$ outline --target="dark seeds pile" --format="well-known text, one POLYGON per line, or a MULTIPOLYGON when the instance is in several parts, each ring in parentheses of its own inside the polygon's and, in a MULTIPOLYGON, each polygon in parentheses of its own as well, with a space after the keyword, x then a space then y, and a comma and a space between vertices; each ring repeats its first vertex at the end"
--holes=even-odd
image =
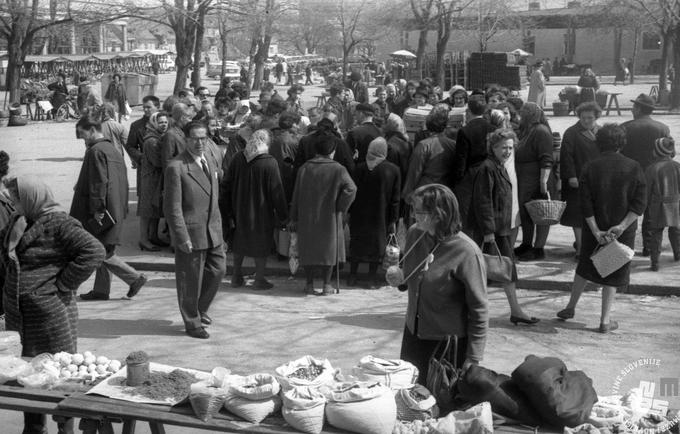
MULTIPOLYGON (((133 387, 126 387, 125 391, 135 395, 142 396, 154 400, 163 401, 169 398, 179 402, 190 394, 190 386, 199 380, 192 374, 179 369, 175 369, 169 373, 154 371, 151 372, 149 377, 142 385, 133 387)), ((121 383, 116 385, 124 386, 126 380, 123 376, 121 383)))
POLYGON ((323 367, 316 365, 312 365, 307 367, 302 367, 298 369, 287 377, 302 379, 310 381, 313 380, 320 375, 323 371, 323 367))

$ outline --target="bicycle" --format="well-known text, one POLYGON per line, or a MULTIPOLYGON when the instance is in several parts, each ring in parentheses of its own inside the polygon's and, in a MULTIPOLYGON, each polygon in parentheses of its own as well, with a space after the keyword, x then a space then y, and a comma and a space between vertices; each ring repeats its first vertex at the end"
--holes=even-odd
POLYGON ((76 97, 69 94, 66 98, 65 102, 60 105, 55 114, 55 120, 58 122, 62 122, 71 119, 80 119, 81 115, 77 107, 76 102, 76 97))

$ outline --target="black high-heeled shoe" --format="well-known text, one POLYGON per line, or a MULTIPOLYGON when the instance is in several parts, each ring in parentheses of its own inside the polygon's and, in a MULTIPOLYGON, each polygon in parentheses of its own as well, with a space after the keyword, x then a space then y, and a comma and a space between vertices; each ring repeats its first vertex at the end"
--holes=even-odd
POLYGON ((147 251, 156 252, 160 250, 160 248, 151 244, 145 244, 141 242, 139 242, 138 245, 140 250, 145 251, 147 251))
POLYGON ((517 326, 518 323, 529 324, 534 324, 539 323, 540 319, 533 317, 527 319, 511 315, 510 320, 510 322, 517 326))

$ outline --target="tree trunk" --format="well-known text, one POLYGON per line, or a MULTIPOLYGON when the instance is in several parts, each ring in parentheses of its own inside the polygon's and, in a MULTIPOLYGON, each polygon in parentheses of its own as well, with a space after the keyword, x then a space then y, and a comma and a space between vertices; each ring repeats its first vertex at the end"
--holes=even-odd
POLYGON ((622 42, 622 28, 615 28, 614 33, 614 57, 613 55, 614 61, 614 70, 616 73, 621 58, 622 42))
MULTIPOLYGON (((269 47, 272 39, 272 34, 266 33, 263 40, 259 45, 258 49, 254 57, 255 68, 252 86, 252 90, 259 90, 263 79, 264 65, 268 56, 269 47)), ((290 68, 292 65, 287 66, 290 68)))
POLYGON ((629 69, 630 77, 630 84, 634 84, 635 74, 635 68, 638 51, 639 39, 640 29, 637 25, 634 30, 634 42, 632 55, 629 63, 630 65, 629 69))
POLYGON ((672 38, 669 30, 667 30, 660 35, 662 40, 661 53, 661 58, 659 76, 658 82, 659 88, 659 92, 668 90, 667 80, 668 66, 668 56, 669 52, 672 42, 672 38))
POLYGON ((673 61, 674 73, 673 80, 671 84, 671 110, 677 111, 680 110, 680 24, 676 24, 673 30, 673 61))
POLYGON ((18 103, 20 99, 20 88, 21 68, 26 55, 21 48, 21 42, 19 38, 12 35, 8 41, 8 58, 6 82, 6 88, 9 92, 9 103, 18 103))
POLYGON ((418 45, 416 55, 416 70, 419 75, 419 79, 423 77, 423 63, 425 60, 425 52, 427 45, 427 36, 429 32, 429 29, 425 28, 420 30, 419 34, 418 45))
POLYGON ((193 70, 191 76, 191 80, 193 88, 196 89, 201 86, 201 73, 200 62, 202 57, 203 47, 203 42, 205 30, 204 23, 205 25, 205 18, 206 12, 203 8, 198 11, 198 20, 195 29, 195 40, 193 53, 193 70))

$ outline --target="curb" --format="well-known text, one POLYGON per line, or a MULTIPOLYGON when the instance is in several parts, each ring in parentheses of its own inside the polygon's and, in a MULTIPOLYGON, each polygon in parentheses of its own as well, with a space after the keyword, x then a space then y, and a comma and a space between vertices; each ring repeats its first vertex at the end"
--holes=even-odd
MULTIPOLYGON (((680 296, 680 289, 675 287, 667 286, 659 286, 643 284, 631 284, 627 288, 617 291, 620 294, 663 296, 680 296)), ((552 290, 564 292, 570 292, 572 281, 562 281, 531 279, 519 279, 517 283, 517 288, 531 290, 552 290)), ((166 263, 138 262, 126 262, 138 271, 163 272, 175 272, 174 264, 166 263)), ((271 275, 288 277, 290 275, 287 269, 279 267, 270 267, 267 272, 271 275)), ((248 266, 243 266, 243 272, 247 274, 255 273, 254 267, 248 266)), ((589 284, 585 291, 592 290, 594 284, 589 284)), ((227 265, 227 271, 226 275, 230 275, 231 267, 227 265)))

